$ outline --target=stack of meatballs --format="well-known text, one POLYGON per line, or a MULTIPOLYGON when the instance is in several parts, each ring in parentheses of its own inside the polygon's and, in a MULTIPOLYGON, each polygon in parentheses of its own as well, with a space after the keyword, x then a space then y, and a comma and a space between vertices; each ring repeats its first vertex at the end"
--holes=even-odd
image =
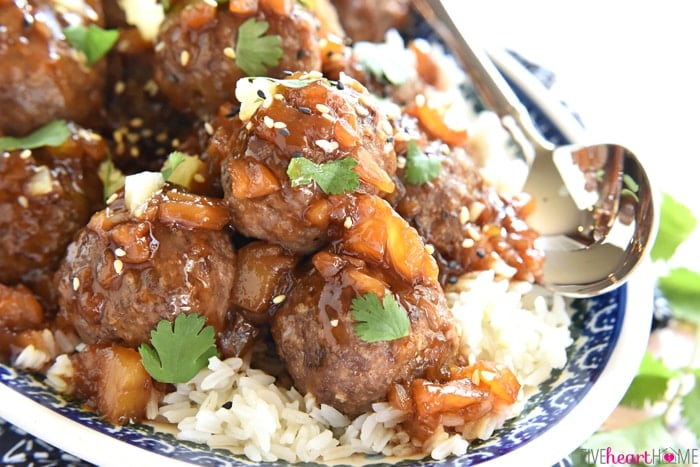
POLYGON ((409 1, 346 0, 226 2, 202 0, 171 0, 155 37, 147 37, 129 22, 117 0, 0 0, 0 137, 21 138, 56 120, 64 121, 71 134, 58 145, 0 150, 0 353, 9 360, 30 333, 44 329, 59 330, 89 345, 134 348, 147 341, 158 323, 184 313, 198 313, 215 329, 217 350, 223 357, 242 355, 264 342, 277 354, 296 387, 352 416, 385 399, 393 383, 406 383, 461 357, 456 355, 457 337, 442 287, 468 271, 492 268, 495 260, 507 264, 516 278, 537 281, 544 260, 533 244, 538 235, 522 221, 532 207, 526 195, 502 196, 484 181, 469 153, 468 134, 446 127, 425 100, 425 91, 440 92, 436 66, 425 47, 413 47, 415 75, 408 84, 396 85, 366 70, 353 52, 354 41, 382 41, 387 30, 408 24, 409 1), (168 182, 136 212, 128 207, 124 189, 106 194, 104 166, 129 174, 160 169, 174 150, 196 156, 202 164, 188 187, 168 182), (369 292, 394 295, 411 320, 407 337, 368 343, 357 335, 350 310, 353 299, 369 292), (264 35, 279 37, 280 57, 262 76, 248 76, 234 56, 241 26, 250 19, 268 24, 264 35), (291 162, 300 156, 318 165, 350 158, 356 162, 357 186, 339 193, 327 193, 317 183, 293 184, 287 172, 291 162), (119 30, 118 41, 105 56, 91 64, 65 39, 64 28, 79 25, 119 30), (412 144, 440 164, 439 174, 420 184, 407 181, 406 158, 412 144), (236 83, 260 84, 256 110, 244 115, 236 83), (389 114, 383 102, 391 100, 400 113, 389 114))

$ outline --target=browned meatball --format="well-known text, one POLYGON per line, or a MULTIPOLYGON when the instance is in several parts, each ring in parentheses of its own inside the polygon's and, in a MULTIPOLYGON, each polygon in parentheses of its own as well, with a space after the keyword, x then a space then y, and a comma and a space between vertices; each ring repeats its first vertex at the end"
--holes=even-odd
POLYGON ((0 282, 7 284, 24 283, 33 289, 42 299, 42 304, 50 310, 54 304, 54 293, 51 278, 73 236, 102 205, 102 184, 97 175, 97 167, 106 155, 106 143, 96 134, 71 125, 72 134, 61 146, 0 152, 0 282))
POLYGON ((134 347, 148 340, 150 331, 163 319, 173 320, 179 313, 199 313, 219 333, 225 330, 225 326, 230 320, 231 298, 235 275, 236 253, 225 226, 227 222, 226 208, 219 201, 189 194, 171 188, 154 195, 143 212, 134 214, 125 207, 124 197, 120 196, 104 210, 96 213, 71 244, 56 276, 60 308, 58 318, 60 323, 72 325, 85 343, 114 343, 134 347))
POLYGON ((354 80, 338 85, 323 79, 289 80, 290 85, 270 83, 265 78, 258 79, 273 86, 257 92, 270 96, 269 102, 263 103, 243 126, 235 125, 241 129, 237 134, 227 134, 225 125, 215 131, 209 151, 224 160, 222 167, 222 183, 234 227, 245 235, 278 244, 296 253, 311 253, 326 243, 330 211, 329 196, 315 182, 292 187, 287 171, 291 160, 296 157, 303 157, 317 164, 349 158, 356 160, 360 183, 357 191, 379 194, 394 191, 394 184, 390 177, 395 172, 396 160, 393 146, 390 142, 392 128, 364 87, 354 80))
POLYGON ((282 77, 285 71, 303 71, 320 70, 321 58, 316 19, 312 14, 294 2, 291 11, 286 14, 280 14, 265 7, 265 2, 260 2, 260 10, 245 14, 236 14, 229 11, 228 3, 222 3, 217 9, 205 2, 181 2, 170 11, 161 29, 156 42, 155 79, 163 93, 168 96, 175 108, 204 118, 214 113, 221 104, 234 100, 235 82, 247 74, 241 69, 233 55, 239 40, 239 27, 250 18, 268 23, 267 36, 277 36, 281 38, 282 55, 277 64, 267 68, 265 76, 282 77))
POLYGON ((64 118, 92 128, 99 119, 105 78, 105 62, 100 61, 91 67, 86 64, 82 55, 77 53, 66 40, 61 29, 77 22, 102 24, 102 9, 100 0, 86 0, 72 3, 79 5, 75 12, 63 7, 60 13, 52 1, 43 0, 15 1, 0 1, 0 62, 2 66, 0 79, 0 134, 23 135, 57 118, 64 118))
POLYGON ((393 383, 407 383, 420 376, 429 368, 436 368, 453 356, 456 348, 456 335, 442 289, 437 282, 437 267, 416 232, 397 215, 385 201, 373 196, 360 195, 357 199, 352 199, 338 211, 347 220, 338 231, 339 238, 330 249, 319 252, 298 273, 298 282, 291 290, 282 307, 273 317, 272 332, 278 351, 299 391, 313 393, 319 402, 329 404, 349 415, 356 415, 369 409, 372 403, 385 400, 393 383), (351 308, 353 300, 370 292, 381 298, 391 294, 405 310, 410 322, 408 335, 393 340, 367 341, 357 334, 351 308))
POLYGON ((355 41, 383 42, 386 30, 392 28, 400 28, 408 19, 410 7, 410 0, 331 0, 332 4, 336 7, 342 27, 350 38, 355 41))
POLYGON ((450 281, 462 273, 474 270, 495 269, 500 272, 513 273, 517 279, 532 281, 540 278, 544 259, 543 252, 534 246, 539 234, 526 223, 525 219, 532 206, 527 195, 508 196, 500 194, 483 179, 477 166, 461 147, 451 148, 439 141, 433 141, 422 148, 423 153, 440 161, 440 172, 436 179, 420 184, 411 184, 405 181, 405 168, 396 172, 404 184, 405 194, 396 205, 397 211, 415 227, 428 244, 433 245, 439 257, 443 281, 450 281), (500 265, 504 262, 514 270, 505 271, 500 265))

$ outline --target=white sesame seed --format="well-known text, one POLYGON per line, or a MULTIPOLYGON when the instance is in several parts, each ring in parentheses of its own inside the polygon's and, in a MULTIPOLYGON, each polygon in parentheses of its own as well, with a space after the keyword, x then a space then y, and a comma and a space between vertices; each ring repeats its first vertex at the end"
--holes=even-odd
POLYGON ((24 208, 28 208, 29 204, 28 200, 25 196, 21 195, 17 198, 18 203, 24 208))
POLYGON ((282 294, 275 296, 272 300, 273 304, 279 304, 286 300, 286 295, 282 294))
POLYGON ((190 54, 187 50, 183 50, 180 54, 180 62, 183 67, 187 66, 190 60, 190 54))
POLYGON ((144 122, 142 118, 135 117, 137 118, 132 118, 129 122, 129 124, 131 127, 138 128, 142 126, 143 126, 144 122))
POLYGON ((164 42, 162 41, 160 41, 154 45, 154 51, 159 52, 160 52, 164 50, 166 46, 164 42))
POLYGON ((331 141, 323 139, 315 140, 315 144, 325 151, 325 152, 329 153, 337 149, 338 149, 339 145, 337 141, 331 141))
POLYGON ((334 319, 330 320, 331 327, 337 327, 339 323, 339 320, 338 319, 334 319))
POLYGON ((397 159, 397 168, 402 169, 406 167, 406 158, 403 156, 398 156, 397 159))
POLYGON ((481 237, 480 233, 472 226, 471 225, 466 228, 466 231, 470 238, 474 240, 474 241, 478 241, 481 237))
POLYGON ((472 376, 472 383, 478 386, 480 383, 480 371, 477 369, 473 371, 472 376))
POLYGON ((353 222, 350 216, 346 217, 343 224, 346 229, 352 228, 353 222))
POLYGON ((112 193, 114 194, 110 195, 106 201, 106 204, 110 204, 115 201, 118 197, 117 193, 112 193))
POLYGON ((279 101, 283 101, 285 99, 283 94, 279 93, 275 93, 273 96, 274 99, 279 101))
POLYGON ((441 144, 439 149, 442 155, 449 155, 451 151, 449 146, 448 145, 443 143, 444 144, 441 144))
POLYGON ((210 122, 205 122, 204 124, 204 128, 207 134, 209 135, 213 135, 214 131, 214 129, 210 122))
POLYGON ((363 106, 358 104, 354 106, 356 113, 361 117, 365 117, 369 115, 369 111, 363 106))
POLYGON ((120 257, 122 257, 126 255, 126 253, 124 249, 120 248, 116 248, 114 251, 115 256, 120 257))
POLYGON ((331 122, 335 122, 336 119, 335 118, 331 113, 325 113, 321 115, 322 117, 331 122))
POLYGON ((469 238, 465 238, 462 242, 461 246, 464 248, 470 248, 474 246, 475 245, 475 241, 473 239, 469 238))
POLYGON ((227 47, 223 49, 223 52, 225 56, 231 59, 236 59, 236 54, 235 50, 231 47, 227 47))
POLYGON ((315 107, 320 113, 325 114, 331 111, 331 108, 323 104, 319 103, 318 105, 317 103, 315 107))
POLYGON ((252 121, 248 121, 248 122, 245 127, 247 131, 250 131, 251 130, 253 126, 252 121))
POLYGON ((113 263, 113 267, 115 271, 117 274, 121 274, 123 270, 123 267, 124 265, 122 261, 118 259, 115 259, 113 263))
POLYGON ((77 291, 79 289, 80 285, 80 280, 78 277, 74 277, 72 280, 72 287, 74 291, 77 291))
POLYGON ((32 156, 32 151, 29 149, 25 149, 20 152, 19 157, 22 159, 27 159, 32 156))
POLYGON ((193 180, 198 183, 204 183, 206 180, 204 176, 200 173, 196 173, 193 177, 193 180))
POLYGON ((386 120, 382 120, 381 123, 381 130, 385 132, 388 136, 393 134, 393 128, 391 124, 386 120))
POLYGON ((286 128, 287 126, 288 125, 284 122, 279 121, 275 122, 274 123, 274 128, 279 129, 286 128))
POLYGON ((434 246, 430 244, 426 244, 425 246, 425 250, 427 254, 432 255, 435 251, 435 250, 434 246))
POLYGON ((474 202, 469 205, 470 219, 471 222, 475 222, 480 216, 483 212, 486 207, 483 203, 476 201, 474 202))
POLYGON ((264 116, 263 121, 264 125, 268 128, 273 128, 275 123, 273 119, 272 118, 268 116, 264 116))
POLYGON ((218 6, 218 2, 217 4, 216 0, 203 0, 206 4, 215 8, 218 6))
POLYGON ((465 205, 460 208, 459 219, 460 224, 465 225, 470 219, 470 215, 469 210, 465 205))

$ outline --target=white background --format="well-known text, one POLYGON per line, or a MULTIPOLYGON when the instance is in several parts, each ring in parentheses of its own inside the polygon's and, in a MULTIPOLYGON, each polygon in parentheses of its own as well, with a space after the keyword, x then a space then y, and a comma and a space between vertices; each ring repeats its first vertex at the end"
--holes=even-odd
MULTIPOLYGON (((445 0, 460 4, 463 14, 457 21, 467 24, 485 45, 507 47, 556 72, 554 91, 579 113, 587 128, 602 138, 629 146, 640 157, 659 191, 668 193, 687 204, 700 218, 700 115, 700 15, 697 11, 700 4, 693 0, 637 0, 445 0)), ((700 226, 689 245, 673 259, 700 271, 700 226)))

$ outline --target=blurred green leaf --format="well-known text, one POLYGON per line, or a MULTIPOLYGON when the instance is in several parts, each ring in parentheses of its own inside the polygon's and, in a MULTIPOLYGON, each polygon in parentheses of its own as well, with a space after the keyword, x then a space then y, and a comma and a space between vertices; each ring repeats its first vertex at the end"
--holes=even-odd
POLYGON ((668 381, 678 373, 668 368, 660 358, 656 358, 647 352, 644 356, 637 374, 630 385, 620 404, 631 407, 640 408, 644 406, 645 402, 655 402, 662 399, 666 391, 668 381))
POLYGON ((682 398, 682 407, 681 412, 687 426, 695 435, 696 439, 700 440, 700 417, 697 416, 700 414, 700 369, 695 371, 695 383, 693 389, 682 398))
POLYGON ((697 225, 697 220, 693 215, 691 210, 683 204, 664 192, 660 212, 660 218, 658 234, 655 242, 652 248, 651 255, 652 260, 669 260, 673 255, 680 244, 688 238, 697 225))
POLYGON ((686 268, 674 268, 665 276, 661 277, 658 281, 659 287, 669 302, 672 309, 673 316, 678 319, 690 321, 700 324, 700 273, 686 268))

